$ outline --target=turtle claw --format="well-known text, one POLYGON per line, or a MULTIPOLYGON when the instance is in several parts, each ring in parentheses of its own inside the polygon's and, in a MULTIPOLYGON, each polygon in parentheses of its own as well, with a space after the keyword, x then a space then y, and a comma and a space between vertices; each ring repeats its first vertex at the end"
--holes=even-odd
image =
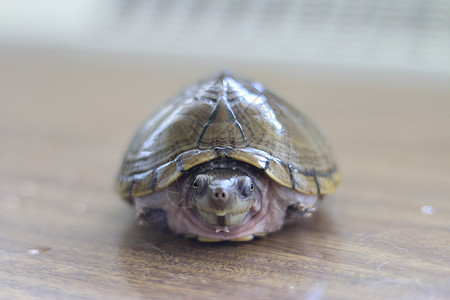
POLYGON ((308 218, 312 216, 316 209, 316 207, 310 207, 312 208, 307 208, 303 215, 303 217, 308 218))
MULTIPOLYGON (((197 236, 197 241, 207 243, 221 242, 226 240, 224 240, 220 239, 197 236)), ((231 242, 245 242, 250 241, 254 239, 254 235, 247 235, 249 236, 245 236, 233 239, 230 239, 231 242)), ((260 237, 263 235, 259 235, 260 237)))
POLYGON ((263 232, 259 232, 261 233, 256 233, 255 232, 254 237, 261 238, 268 236, 267 235, 267 233, 263 232))
POLYGON ((250 241, 254 239, 254 236, 253 235, 249 235, 247 236, 240 237, 238 238, 232 239, 229 241, 236 242, 245 242, 250 241))
POLYGON ((222 241, 221 239, 217 239, 204 237, 198 236, 197 239, 197 241, 201 242, 210 243, 216 242, 220 242, 222 241))

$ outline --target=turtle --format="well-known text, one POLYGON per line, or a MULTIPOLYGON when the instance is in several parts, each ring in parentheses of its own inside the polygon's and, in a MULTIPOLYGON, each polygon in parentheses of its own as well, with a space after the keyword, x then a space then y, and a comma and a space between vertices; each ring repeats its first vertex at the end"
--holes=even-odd
POLYGON ((135 135, 124 157, 116 182, 119 195, 136 207, 138 218, 144 223, 161 225, 178 234, 204 242, 233 241, 248 241, 279 230, 287 223, 301 216, 309 216, 315 210, 318 200, 334 191, 340 180, 340 176, 329 146, 320 130, 307 116, 290 104, 258 83, 243 79, 227 71, 222 71, 212 77, 201 81, 185 89, 144 122, 135 135))

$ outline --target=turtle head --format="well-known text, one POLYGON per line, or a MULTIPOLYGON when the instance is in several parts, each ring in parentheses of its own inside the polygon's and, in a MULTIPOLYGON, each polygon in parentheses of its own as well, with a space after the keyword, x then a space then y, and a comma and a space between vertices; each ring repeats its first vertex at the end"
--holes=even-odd
POLYGON ((250 176, 232 170, 216 169, 195 176, 191 182, 190 191, 190 198, 198 213, 202 219, 211 225, 218 226, 231 226, 239 224, 248 216, 250 211, 257 211, 260 204, 260 194, 256 183, 250 176))

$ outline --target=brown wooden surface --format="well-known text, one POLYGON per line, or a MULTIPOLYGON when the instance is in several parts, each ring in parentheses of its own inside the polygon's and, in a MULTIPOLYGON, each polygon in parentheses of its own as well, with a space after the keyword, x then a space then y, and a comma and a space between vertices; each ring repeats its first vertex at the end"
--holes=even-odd
POLYGON ((45 59, 10 55, 1 57, 0 122, 0 298, 116 299, 133 298, 201 298, 364 299, 449 299, 450 183, 450 91, 442 86, 433 86, 414 79, 401 81, 341 80, 330 78, 310 77, 293 69, 259 68, 238 64, 232 69, 243 75, 262 82, 301 107, 320 125, 332 145, 344 179, 336 193, 324 200, 313 218, 300 221, 269 237, 248 243, 203 244, 151 228, 136 226, 133 210, 114 193, 113 182, 123 153, 134 131, 149 113, 184 86, 217 70, 214 64, 197 66, 195 62, 148 61, 142 65, 122 63, 111 64, 81 59, 45 59))

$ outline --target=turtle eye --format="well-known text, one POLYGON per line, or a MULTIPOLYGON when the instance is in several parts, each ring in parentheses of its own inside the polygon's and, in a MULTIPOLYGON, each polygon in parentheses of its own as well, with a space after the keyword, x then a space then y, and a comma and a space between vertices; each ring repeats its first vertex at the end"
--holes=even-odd
POLYGON ((198 181, 199 180, 195 179, 192 184, 192 186, 194 189, 198 189, 199 183, 198 185, 198 181))
POLYGON ((252 193, 255 189, 255 186, 252 180, 247 176, 241 176, 239 179, 239 187, 240 192, 244 198, 246 198, 250 197, 252 193))
POLYGON ((191 185, 191 187, 196 193, 201 194, 204 192, 207 185, 209 181, 209 179, 208 175, 202 174, 198 174, 192 182, 191 185))

